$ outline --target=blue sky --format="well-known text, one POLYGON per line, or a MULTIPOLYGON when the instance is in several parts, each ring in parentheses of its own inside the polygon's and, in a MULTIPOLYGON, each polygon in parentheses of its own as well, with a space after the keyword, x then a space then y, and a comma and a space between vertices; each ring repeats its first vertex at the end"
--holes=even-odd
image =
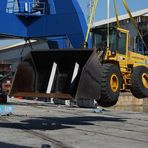
MULTIPOLYGON (((95 17, 95 21, 103 19, 105 19, 107 15, 107 0, 99 0, 99 1, 95 17)), ((127 4, 128 4, 131 11, 135 11, 143 9, 148 8, 148 0, 126 0, 127 4)), ((122 0, 117 0, 117 6, 119 11, 119 15, 123 14, 127 13, 126 12, 122 3, 122 0)), ((87 1, 89 0, 78 0, 78 1, 83 8, 83 9, 86 15, 87 1)), ((116 15, 114 15, 114 11, 113 2, 115 0, 110 0, 110 16, 112 17, 116 15)))

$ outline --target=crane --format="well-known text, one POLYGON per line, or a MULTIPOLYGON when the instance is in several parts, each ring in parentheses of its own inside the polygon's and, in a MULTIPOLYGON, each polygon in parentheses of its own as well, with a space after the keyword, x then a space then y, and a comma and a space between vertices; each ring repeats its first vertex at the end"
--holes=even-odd
MULTIPOLYGON (((4 0, 0 2, 0 19, 3 20, 0 24, 0 34, 2 35, 14 37, 22 38, 26 40, 33 38, 37 38, 39 39, 47 37, 50 37, 52 41, 52 37, 65 37, 70 43, 73 48, 80 48, 81 46, 84 42, 85 35, 87 28, 86 20, 77 0, 67 0, 63 1, 49 0, 4 0), (77 40, 74 39, 77 38, 77 40)), ((56 43, 59 44, 61 43, 56 43)))

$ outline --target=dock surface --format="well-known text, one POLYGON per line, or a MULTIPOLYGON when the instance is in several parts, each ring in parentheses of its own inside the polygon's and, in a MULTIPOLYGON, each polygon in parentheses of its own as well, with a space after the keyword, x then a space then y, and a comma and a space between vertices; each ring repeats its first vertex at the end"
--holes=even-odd
POLYGON ((13 102, 9 103, 14 106, 14 114, 7 116, 0 116, 0 147, 13 148, 30 148, 34 147, 39 148, 46 144, 52 148, 148 148, 148 113, 137 112, 118 110, 106 110, 102 112, 98 113, 94 113, 94 109, 88 109, 74 108, 63 106, 59 106, 50 104, 40 103, 13 102))

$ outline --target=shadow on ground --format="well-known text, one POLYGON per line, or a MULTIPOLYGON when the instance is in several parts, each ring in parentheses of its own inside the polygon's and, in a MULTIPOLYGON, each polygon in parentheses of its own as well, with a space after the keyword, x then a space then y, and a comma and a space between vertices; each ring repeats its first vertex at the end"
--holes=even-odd
POLYGON ((0 148, 30 148, 32 147, 18 145, 14 144, 7 143, 1 142, 0 143, 0 148))
POLYGON ((79 116, 77 117, 38 117, 25 120, 23 120, 17 123, 18 122, 14 123, 15 122, 11 123, 7 122, 7 121, 0 123, 0 128, 10 128, 19 129, 23 129, 30 130, 28 129, 37 130, 55 130, 67 128, 75 128, 76 125, 92 125, 96 124, 92 122, 100 122, 104 121, 111 122, 125 122, 126 120, 122 118, 107 117, 91 116, 87 116, 83 117, 79 116))

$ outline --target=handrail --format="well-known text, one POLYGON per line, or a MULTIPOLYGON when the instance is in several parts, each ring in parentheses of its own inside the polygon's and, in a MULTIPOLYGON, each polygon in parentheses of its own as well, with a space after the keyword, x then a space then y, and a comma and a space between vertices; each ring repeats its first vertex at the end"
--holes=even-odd
POLYGON ((7 13, 26 13, 31 14, 37 12, 41 12, 41 14, 46 14, 46 7, 47 9, 46 4, 45 2, 23 2, 9 1, 8 4, 7 9, 7 13))

